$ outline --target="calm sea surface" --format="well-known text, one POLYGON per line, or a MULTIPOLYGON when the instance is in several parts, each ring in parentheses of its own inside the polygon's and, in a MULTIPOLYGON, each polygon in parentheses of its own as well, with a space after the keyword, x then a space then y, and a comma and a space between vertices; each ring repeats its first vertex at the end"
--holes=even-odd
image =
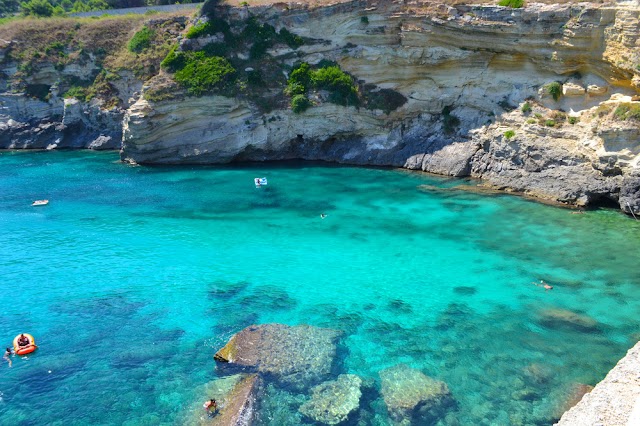
MULTIPOLYGON (((440 424, 480 425, 550 424, 575 383, 596 384, 638 339, 640 302, 640 224, 615 211, 599 210, 580 215, 510 196, 487 197, 455 191, 435 191, 462 183, 404 171, 297 164, 267 164, 226 167, 133 167, 119 163, 115 153, 0 152, 0 345, 8 346, 19 332, 33 333, 40 348, 32 355, 0 363, 0 424, 39 425, 135 425, 180 424, 188 414, 188 407, 206 398, 197 390, 217 376, 213 355, 236 332, 254 323, 307 324, 344 330, 343 370, 380 382, 378 371, 402 362, 447 383, 458 405, 440 424), (598 321, 596 330, 586 330, 540 321, 548 309, 567 309, 598 321), (551 292, 530 284, 542 278, 555 286, 551 292), (268 177, 269 186, 255 189, 253 177, 268 177), (49 198, 49 206, 31 207, 32 200, 49 198), (234 296, 219 299, 220 289, 234 296)), ((260 425, 306 424, 297 411, 301 397, 279 390, 271 392, 260 405, 260 425)), ((389 424, 380 397, 364 402, 366 424, 389 424)))

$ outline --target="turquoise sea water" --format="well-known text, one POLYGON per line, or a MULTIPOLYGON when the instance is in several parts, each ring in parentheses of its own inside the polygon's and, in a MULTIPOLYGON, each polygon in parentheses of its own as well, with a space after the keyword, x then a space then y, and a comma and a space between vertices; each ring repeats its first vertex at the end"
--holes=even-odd
MULTIPOLYGON (((615 211, 599 210, 580 215, 510 196, 489 197, 459 192, 420 191, 420 184, 446 188, 462 182, 402 171, 300 164, 266 164, 225 167, 134 167, 121 164, 114 153, 0 152, 0 330, 6 347, 18 332, 33 333, 40 348, 29 357, 13 358, 13 368, 0 364, 0 424, 41 425, 105 425, 180 424, 188 406, 204 397, 195 391, 218 374, 212 356, 234 333, 253 323, 308 324, 344 330, 346 351, 341 353, 344 370, 379 382, 378 371, 403 362, 447 383, 458 405, 440 424, 550 424, 574 383, 596 384, 638 339, 640 299, 640 225, 615 211), (597 332, 546 326, 539 319, 544 309, 568 309, 599 321, 597 332), (267 175, 270 185, 256 190, 252 178, 267 175), (542 278, 555 286, 551 292, 530 284, 542 278), (30 207, 32 200, 49 198, 48 207, 30 207)), ((297 413, 296 396, 275 390, 260 404, 260 425, 305 424, 297 413)), ((360 424, 388 424, 383 404, 377 396, 363 403, 368 414, 360 424)))

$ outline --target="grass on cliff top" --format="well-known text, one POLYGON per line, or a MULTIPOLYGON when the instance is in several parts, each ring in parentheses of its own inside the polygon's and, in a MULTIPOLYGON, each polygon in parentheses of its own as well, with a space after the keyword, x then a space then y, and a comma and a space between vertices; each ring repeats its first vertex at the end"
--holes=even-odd
POLYGON ((19 72, 16 78, 28 83, 30 76, 43 66, 52 65, 59 70, 72 63, 82 65, 90 59, 89 54, 94 57, 99 67, 104 67, 111 71, 130 70, 139 78, 146 79, 159 71, 159 64, 175 42, 176 35, 183 31, 184 26, 178 18, 185 14, 172 13, 154 15, 154 25, 147 34, 147 43, 137 44, 133 52, 126 49, 130 42, 140 31, 148 17, 143 15, 130 15, 102 17, 98 19, 90 18, 76 18, 26 19, 14 20, 0 27, 0 38, 13 41, 7 51, 7 59, 17 62, 19 72))

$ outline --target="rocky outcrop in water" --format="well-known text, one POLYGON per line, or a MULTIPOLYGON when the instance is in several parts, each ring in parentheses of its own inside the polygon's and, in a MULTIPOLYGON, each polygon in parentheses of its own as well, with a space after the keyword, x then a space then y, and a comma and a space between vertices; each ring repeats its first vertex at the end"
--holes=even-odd
POLYGON ((438 419, 446 414, 447 410, 455 405, 455 401, 452 397, 446 384, 425 375, 420 371, 401 364, 383 370, 379 372, 382 382, 381 392, 390 417, 397 424, 403 425, 416 424, 435 424, 438 419))
POLYGON ((259 384, 259 379, 257 375, 238 374, 214 380, 206 384, 203 388, 198 390, 199 399, 188 409, 183 422, 184 426, 247 426, 252 424, 257 391, 259 384), (212 417, 208 417, 202 404, 210 399, 215 399, 218 406, 218 412, 212 417))
POLYGON ((339 424, 346 421, 352 413, 359 409, 359 405, 362 394, 361 390, 362 380, 358 376, 350 374, 343 374, 333 381, 325 382, 311 389, 311 399, 303 404, 299 410, 300 412, 314 421, 322 424, 333 425, 339 424))
POLYGON ((338 342, 341 336, 341 332, 329 329, 318 328, 305 325, 291 326, 280 324, 266 324, 249 326, 233 336, 226 345, 215 354, 215 360, 225 365, 257 372, 280 384, 298 389, 303 389, 318 383, 328 378, 332 372, 336 356, 338 342))
POLYGON ((599 332, 599 323, 594 319, 585 315, 579 314, 565 309, 551 308, 540 311, 538 321, 541 325, 552 328, 564 329, 573 331, 584 332, 599 332))

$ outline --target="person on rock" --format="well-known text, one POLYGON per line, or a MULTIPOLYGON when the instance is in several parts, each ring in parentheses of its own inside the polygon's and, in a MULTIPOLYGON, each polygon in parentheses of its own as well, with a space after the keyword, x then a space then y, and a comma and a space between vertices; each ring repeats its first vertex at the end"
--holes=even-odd
POLYGON ((208 417, 213 417, 217 412, 217 404, 215 399, 210 399, 203 404, 203 408, 204 408, 206 412, 208 417))

